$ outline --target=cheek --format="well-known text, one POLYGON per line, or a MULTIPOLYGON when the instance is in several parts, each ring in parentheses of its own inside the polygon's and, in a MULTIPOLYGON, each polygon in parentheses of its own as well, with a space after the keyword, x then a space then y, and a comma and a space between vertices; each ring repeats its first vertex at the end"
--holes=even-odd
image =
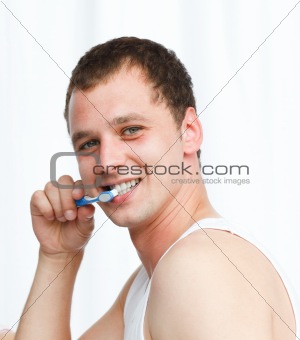
POLYGON ((176 142, 175 144, 176 139, 173 134, 173 138, 166 138, 164 132, 159 133, 161 134, 155 136, 155 138, 152 136, 148 136, 144 138, 141 142, 131 146, 134 151, 135 155, 139 156, 141 161, 145 163, 154 165, 158 162, 163 163, 165 158, 168 158, 172 153, 174 147, 177 148, 176 142))

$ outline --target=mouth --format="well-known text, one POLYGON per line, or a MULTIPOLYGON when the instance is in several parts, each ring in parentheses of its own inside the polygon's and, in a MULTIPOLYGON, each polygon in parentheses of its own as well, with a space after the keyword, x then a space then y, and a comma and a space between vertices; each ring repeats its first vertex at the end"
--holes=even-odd
POLYGON ((113 190, 113 189, 117 190, 119 196, 123 195, 132 190, 132 188, 136 186, 140 183, 141 179, 139 178, 135 179, 133 179, 128 181, 113 185, 106 186, 105 189, 106 190, 113 190))

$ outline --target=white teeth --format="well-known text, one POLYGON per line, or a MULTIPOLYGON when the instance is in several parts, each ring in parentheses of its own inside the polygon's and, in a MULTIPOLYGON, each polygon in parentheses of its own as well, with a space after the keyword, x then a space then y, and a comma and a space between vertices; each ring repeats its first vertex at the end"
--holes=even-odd
POLYGON ((110 189, 115 189, 117 190, 119 195, 122 195, 131 190, 129 189, 134 186, 140 182, 140 179, 136 179, 134 180, 133 180, 119 184, 113 185, 110 186, 110 189))

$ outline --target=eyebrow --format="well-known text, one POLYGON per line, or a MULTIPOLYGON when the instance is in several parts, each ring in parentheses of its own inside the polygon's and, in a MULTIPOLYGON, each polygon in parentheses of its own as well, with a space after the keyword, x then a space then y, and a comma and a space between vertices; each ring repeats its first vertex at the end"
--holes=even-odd
MULTIPOLYGON (((136 121, 149 122, 150 120, 143 115, 136 113, 128 113, 130 114, 121 115, 112 119, 111 121, 107 121, 107 125, 113 128, 116 126, 127 123, 132 121, 136 121)), ((72 139, 72 144, 75 145, 78 141, 79 140, 90 136, 95 134, 95 132, 91 130, 86 130, 82 131, 79 131, 74 133, 72 136, 71 141, 72 139)))
POLYGON ((78 141, 79 140, 83 138, 87 137, 93 134, 93 133, 94 132, 86 130, 88 131, 80 131, 73 134, 71 139, 72 141, 73 146, 75 146, 75 145, 78 141))
POLYGON ((115 117, 110 123, 107 123, 112 126, 115 126, 130 122, 131 121, 139 121, 148 122, 151 120, 147 118, 144 117, 146 116, 136 113, 128 113, 130 114, 120 115, 119 117, 115 117))

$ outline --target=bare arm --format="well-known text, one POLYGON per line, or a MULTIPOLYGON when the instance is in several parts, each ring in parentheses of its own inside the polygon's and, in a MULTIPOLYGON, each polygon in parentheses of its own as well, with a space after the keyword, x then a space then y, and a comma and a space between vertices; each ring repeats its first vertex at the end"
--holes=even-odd
POLYGON ((40 253, 37 269, 31 290, 24 309, 16 336, 16 340, 21 339, 70 339, 70 313, 72 294, 76 276, 82 257, 82 252, 64 257, 50 258, 40 251, 40 253))
MULTIPOLYGON (((70 322, 70 315, 72 296, 75 280, 84 252, 84 247, 90 238, 94 224, 93 216, 95 208, 91 205, 77 209, 73 201, 82 197, 84 193, 81 189, 58 189, 49 182, 43 191, 38 191, 33 194, 31 202, 31 212, 34 231, 40 243, 40 248, 38 264, 31 290, 24 309, 16 335, 14 340, 44 339, 66 340, 71 339, 70 322), (73 210, 73 217, 63 214, 68 210, 73 210)), ((109 311, 88 330, 80 339, 116 340, 123 339, 124 329, 123 312, 127 293, 139 269, 139 267, 128 280, 117 299, 109 311)), ((79 182, 75 184, 69 176, 63 176, 60 180, 60 184, 79 186, 79 182)))
MULTIPOLYGON (((43 191, 38 191, 33 194, 31 201, 31 209, 33 228, 40 245, 38 265, 32 287, 19 324, 15 339, 20 340, 41 339, 45 340, 62 339, 66 340, 71 338, 70 325, 70 313, 72 294, 75 280, 83 255, 83 250, 92 232, 94 224, 93 218, 94 210, 93 205, 77 209, 73 200, 83 196, 83 189, 58 189, 49 182, 43 191), (64 213, 68 210, 73 212, 69 215, 64 213)), ((60 180, 61 184, 74 185, 73 179, 64 175, 60 180)))
POLYGON ((209 240, 201 240, 195 243, 192 239, 184 241, 179 245, 173 248, 165 257, 158 266, 154 274, 150 294, 146 321, 150 327, 150 333, 153 340, 162 339, 191 339, 211 340, 224 339, 237 340, 242 339, 273 340, 272 319, 272 312, 269 306, 251 285, 249 281, 266 297, 272 289, 269 278, 267 261, 265 266, 258 255, 254 254, 251 250, 241 251, 239 241, 231 244, 227 243, 221 237, 217 243, 228 254, 231 261, 209 240), (236 263, 237 269, 232 263, 236 263), (258 256, 259 262, 255 261, 258 256), (236 249, 231 251, 230 247, 236 249))

